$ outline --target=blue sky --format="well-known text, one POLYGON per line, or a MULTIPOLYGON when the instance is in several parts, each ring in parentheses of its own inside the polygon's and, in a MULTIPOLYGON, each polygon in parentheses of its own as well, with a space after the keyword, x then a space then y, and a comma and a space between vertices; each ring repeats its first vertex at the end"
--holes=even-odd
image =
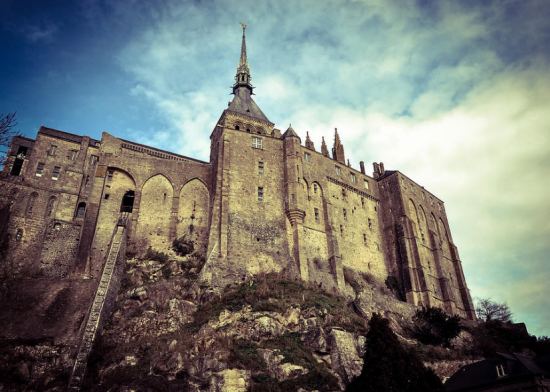
POLYGON ((399 169, 445 201, 454 240, 458 246, 472 295, 509 303, 517 321, 525 321, 531 333, 550 336, 550 197, 550 66, 550 2, 542 0, 496 1, 403 1, 371 0, 339 1, 111 1, 101 0, 67 1, 1 1, 0 45, 4 53, 0 68, 0 112, 18 111, 19 130, 32 138, 40 124, 100 138, 101 131, 205 160, 209 158, 209 135, 222 110, 226 107, 239 55, 240 21, 247 22, 249 59, 258 104, 275 125, 284 131, 290 122, 302 137, 308 131, 318 147, 322 135, 330 142, 337 126, 353 166, 360 161, 383 161, 388 169, 399 169))

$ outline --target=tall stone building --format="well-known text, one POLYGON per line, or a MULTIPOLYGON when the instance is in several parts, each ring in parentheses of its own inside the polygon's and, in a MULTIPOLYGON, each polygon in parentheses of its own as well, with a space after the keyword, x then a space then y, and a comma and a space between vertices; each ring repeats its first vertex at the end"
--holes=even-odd
POLYGON ((99 280, 116 225, 121 215, 128 219, 127 242, 137 249, 169 249, 174 240, 183 236, 195 242, 195 248, 203 252, 206 261, 200 278, 213 285, 221 285, 263 272, 282 272, 317 284, 330 291, 345 292, 347 271, 367 274, 381 282, 392 280, 398 284, 404 300, 416 305, 437 306, 466 318, 475 318, 472 303, 442 201, 399 171, 385 170, 383 163, 375 163, 373 176, 367 174, 362 161, 359 171, 349 165, 337 129, 331 157, 324 139, 319 152, 307 134, 305 144, 291 126, 283 132, 277 129, 253 100, 251 78, 243 29, 241 53, 233 88, 233 98, 212 129, 210 162, 206 162, 133 142, 104 133, 100 140, 43 127, 39 129, 36 139, 15 136, 1 178, 0 233, 4 251, 1 269, 6 276, 47 278, 60 281, 99 280))

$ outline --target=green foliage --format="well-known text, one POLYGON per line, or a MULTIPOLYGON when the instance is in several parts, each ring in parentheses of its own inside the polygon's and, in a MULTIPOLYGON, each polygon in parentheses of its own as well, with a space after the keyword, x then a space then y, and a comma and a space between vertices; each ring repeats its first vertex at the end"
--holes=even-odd
POLYGON ((309 308, 328 313, 332 316, 330 326, 337 326, 361 333, 366 333, 366 326, 364 320, 356 314, 344 298, 328 294, 316 287, 305 286, 300 282, 286 280, 275 274, 264 274, 256 277, 254 281, 249 281, 237 286, 230 286, 225 289, 221 296, 199 306, 194 318, 194 322, 188 327, 192 329, 198 329, 210 320, 217 317, 225 309, 236 312, 246 305, 250 305, 253 311, 269 311, 284 312, 295 305, 305 309, 309 308))
POLYGON ((361 373, 348 387, 345 391, 352 392, 431 392, 444 391, 441 382, 432 370, 425 367, 414 352, 406 350, 399 342, 396 336, 390 328, 388 320, 375 313, 369 323, 369 331, 367 335, 363 369, 361 373))
POLYGON ((172 244, 172 249, 180 256, 185 256, 192 253, 194 249, 194 244, 192 240, 187 239, 186 235, 183 236, 174 240, 172 244))
POLYGON ((154 249, 150 247, 147 251, 144 257, 145 259, 157 261, 162 263, 166 263, 170 260, 170 256, 167 254, 163 252, 157 251, 154 249))
POLYGON ((413 318, 414 324, 412 328, 413 335, 416 339, 425 344, 436 345, 442 345, 448 348, 451 340, 457 336, 461 332, 460 317, 456 315, 450 316, 439 308, 428 307, 417 310, 413 318))
MULTIPOLYGON (((482 323, 471 330, 473 337, 473 350, 475 354, 480 354, 487 357, 495 355, 498 352, 520 352, 526 350, 532 350, 536 351, 537 347, 537 341, 536 337, 529 335, 523 324, 504 323, 497 320, 494 320, 482 323)), ((544 348, 544 341, 538 347, 544 348)))
POLYGON ((400 300, 404 301, 405 299, 400 286, 397 278, 393 275, 390 275, 386 278, 385 283, 386 287, 400 300))

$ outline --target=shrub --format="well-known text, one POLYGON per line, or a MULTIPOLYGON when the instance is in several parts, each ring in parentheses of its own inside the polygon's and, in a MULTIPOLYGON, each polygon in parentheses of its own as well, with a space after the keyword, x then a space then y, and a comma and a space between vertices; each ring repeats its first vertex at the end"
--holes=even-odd
POLYGON ((385 283, 386 287, 395 295, 395 297, 402 301, 405 301, 405 297, 403 294, 397 278, 393 275, 390 275, 386 278, 385 283))
POLYGON ((155 250, 154 249, 150 247, 147 251, 145 255, 145 259, 157 261, 162 263, 166 263, 170 260, 170 256, 166 253, 155 250))
POLYGON ((429 307, 417 310, 413 318, 413 324, 412 331, 415 338, 424 344, 449 346, 451 340, 457 336, 461 332, 460 319, 458 315, 450 316, 442 310, 438 308, 429 307))
POLYGON ((419 358, 414 352, 406 350, 400 343, 398 339, 389 326, 388 320, 375 313, 369 322, 369 330, 366 336, 366 349, 363 357, 364 362, 361 374, 348 385, 346 392, 372 392, 389 391, 412 392, 435 392, 444 391, 441 382, 432 370, 424 366, 419 358))
POLYGON ((187 239, 186 235, 183 236, 179 238, 178 238, 173 241, 172 246, 173 250, 180 256, 185 256, 192 253, 194 249, 194 244, 192 240, 187 239))

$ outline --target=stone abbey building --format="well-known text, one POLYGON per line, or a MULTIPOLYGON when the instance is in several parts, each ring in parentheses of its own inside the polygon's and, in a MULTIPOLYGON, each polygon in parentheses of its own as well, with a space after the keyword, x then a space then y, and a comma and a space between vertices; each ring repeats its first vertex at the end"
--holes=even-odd
POLYGON ((241 54, 233 88, 234 97, 212 128, 210 161, 206 162, 122 139, 104 132, 100 140, 44 127, 40 128, 35 139, 15 137, 1 177, 0 234, 4 253, 1 268, 4 276, 68 281, 75 285, 99 281, 117 224, 122 217, 127 220, 126 233, 128 245, 140 249, 168 250, 175 239, 186 236, 203 252, 206 262, 200 274, 202 280, 213 285, 223 285, 262 272, 282 272, 319 285, 331 291, 345 292, 347 271, 368 274, 383 283, 390 276, 398 284, 404 300, 415 305, 437 306, 466 318, 475 318, 472 303, 442 201, 399 171, 385 170, 383 163, 375 163, 372 176, 366 173, 363 161, 358 171, 347 163, 343 145, 336 130, 331 152, 324 141, 318 150, 307 135, 304 143, 291 126, 283 132, 277 129, 252 99, 252 88, 243 29, 241 54))

